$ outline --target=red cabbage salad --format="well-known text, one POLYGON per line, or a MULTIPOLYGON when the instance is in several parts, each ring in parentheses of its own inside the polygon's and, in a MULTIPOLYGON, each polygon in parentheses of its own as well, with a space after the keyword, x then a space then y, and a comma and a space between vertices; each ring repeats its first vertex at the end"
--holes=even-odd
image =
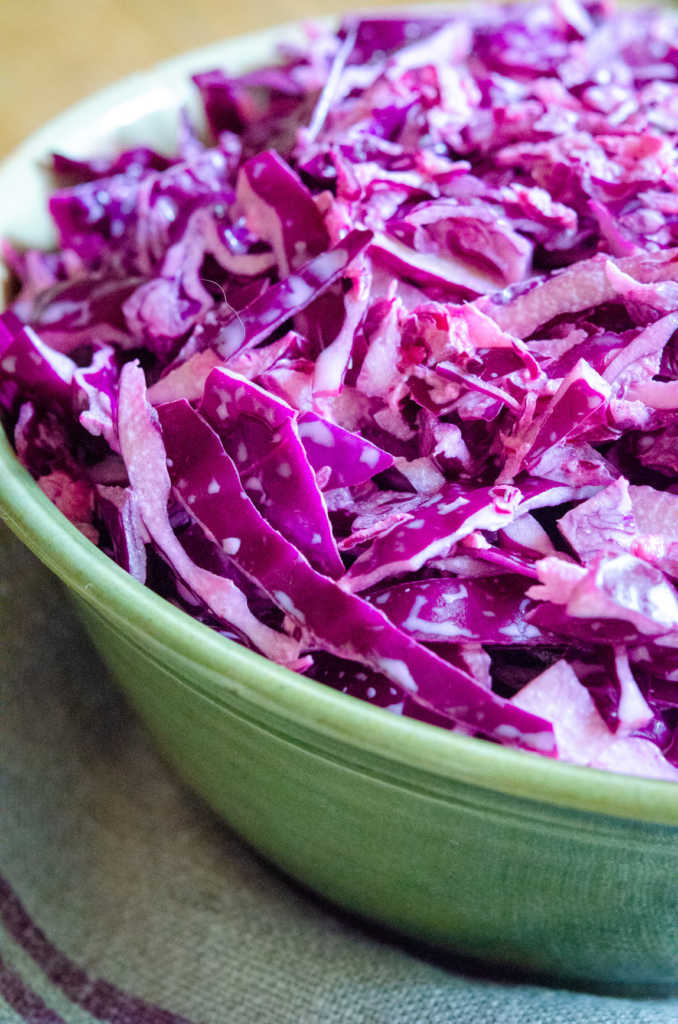
POLYGON ((11 302, 0 318, 0 408, 17 456, 60 511, 119 565, 191 616, 276 662, 391 712, 566 762, 678 781, 678 18, 668 10, 618 10, 599 0, 551 0, 475 11, 348 17, 335 32, 311 25, 304 43, 285 43, 272 66, 237 75, 225 67, 194 76, 209 127, 203 135, 181 114, 173 156, 142 146, 90 161, 54 154, 55 189, 49 202, 59 248, 42 253, 5 240, 2 253, 14 281, 11 302))

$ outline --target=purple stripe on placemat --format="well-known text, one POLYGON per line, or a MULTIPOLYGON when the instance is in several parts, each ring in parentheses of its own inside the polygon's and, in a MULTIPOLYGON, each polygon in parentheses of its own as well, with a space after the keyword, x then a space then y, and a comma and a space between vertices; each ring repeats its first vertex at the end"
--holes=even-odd
MULTIPOLYGON (((33 922, 6 880, 0 876, 0 920, 15 940, 43 971, 52 983, 57 987, 73 1002, 97 1019, 115 1024, 192 1024, 186 1018, 142 1000, 119 989, 103 979, 90 979, 85 971, 57 949, 33 922)), ((37 1024, 57 1024, 61 1019, 54 1016, 50 1018, 33 1018, 37 1024)))
POLYGON ((5 965, 0 955, 0 995, 9 1006, 29 1024, 66 1024, 64 1019, 47 1006, 38 995, 27 988, 20 976, 5 965))

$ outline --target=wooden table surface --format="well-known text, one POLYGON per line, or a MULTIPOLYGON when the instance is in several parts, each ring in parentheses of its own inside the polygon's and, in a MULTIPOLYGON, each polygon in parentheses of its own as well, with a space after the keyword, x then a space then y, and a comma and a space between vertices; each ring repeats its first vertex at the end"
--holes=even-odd
POLYGON ((369 4, 355 0, 239 0, 105 0, 0 0, 0 155, 7 152, 38 125, 86 94, 135 70, 145 68, 162 59, 226 37, 291 20, 353 9, 379 6, 380 0, 370 0, 369 4))

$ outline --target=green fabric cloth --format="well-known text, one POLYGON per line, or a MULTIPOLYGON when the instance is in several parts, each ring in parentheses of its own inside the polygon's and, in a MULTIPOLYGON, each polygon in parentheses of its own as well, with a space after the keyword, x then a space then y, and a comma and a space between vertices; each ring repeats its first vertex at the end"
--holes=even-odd
POLYGON ((36 1024, 106 1020, 118 1024, 175 1024, 184 1019, 205 1024, 372 1024, 669 1024, 678 1021, 678 999, 631 999, 560 990, 465 968, 453 960, 437 961, 393 938, 367 928, 318 901, 265 864, 173 777, 110 681, 82 631, 58 582, 5 530, 0 528, 0 633, 2 641, 0 864, 0 1023, 28 1020, 36 1024))

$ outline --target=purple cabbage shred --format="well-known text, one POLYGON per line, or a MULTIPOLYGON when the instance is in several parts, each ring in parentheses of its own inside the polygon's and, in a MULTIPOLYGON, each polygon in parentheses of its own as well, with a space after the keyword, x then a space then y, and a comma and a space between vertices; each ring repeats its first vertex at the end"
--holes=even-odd
POLYGON ((7 239, 0 250, 15 285, 8 307, 0 316, 0 415, 19 459, 58 509, 122 568, 203 623, 286 667, 395 715, 579 765, 678 782, 678 17, 668 9, 617 9, 607 0, 539 0, 442 15, 351 15, 334 31, 309 26, 305 41, 285 44, 276 63, 241 74, 219 67, 194 76, 211 135, 204 139, 181 114, 173 154, 140 145, 113 156, 53 154, 55 189, 49 203, 59 251, 27 250, 7 239))

